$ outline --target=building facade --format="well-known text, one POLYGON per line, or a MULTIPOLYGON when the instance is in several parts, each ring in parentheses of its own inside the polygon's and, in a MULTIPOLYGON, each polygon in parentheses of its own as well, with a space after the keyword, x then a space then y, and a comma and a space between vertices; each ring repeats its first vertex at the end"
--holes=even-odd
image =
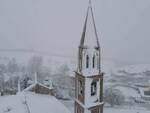
POLYGON ((90 0, 87 12, 85 21, 82 35, 79 47, 78 56, 78 67, 75 76, 75 113, 103 113, 103 74, 101 71, 101 61, 100 46, 96 29, 93 13, 91 2, 90 0))

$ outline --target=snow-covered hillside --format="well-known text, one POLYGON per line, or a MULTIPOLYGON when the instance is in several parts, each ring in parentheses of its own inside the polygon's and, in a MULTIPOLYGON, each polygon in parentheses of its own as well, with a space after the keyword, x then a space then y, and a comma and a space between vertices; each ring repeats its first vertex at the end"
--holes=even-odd
POLYGON ((119 74, 124 72, 132 74, 138 74, 148 71, 150 71, 150 64, 138 64, 136 65, 131 65, 123 67, 120 67, 113 70, 114 73, 119 74))
POLYGON ((138 64, 136 65, 131 65, 123 67, 119 67, 114 69, 111 74, 112 74, 112 81, 115 81, 115 83, 119 83, 118 82, 126 84, 141 85, 149 85, 150 83, 150 64, 138 64), (124 82, 125 81, 127 82, 124 82))

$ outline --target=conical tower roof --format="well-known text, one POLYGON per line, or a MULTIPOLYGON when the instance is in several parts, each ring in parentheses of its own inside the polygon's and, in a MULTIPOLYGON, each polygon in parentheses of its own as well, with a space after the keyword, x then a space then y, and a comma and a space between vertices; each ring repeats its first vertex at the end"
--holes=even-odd
POLYGON ((94 48, 92 47, 96 48, 94 47, 99 47, 99 43, 98 38, 96 27, 93 13, 91 2, 91 0, 89 0, 89 3, 88 7, 85 21, 82 35, 80 43, 80 47, 83 47, 94 48))

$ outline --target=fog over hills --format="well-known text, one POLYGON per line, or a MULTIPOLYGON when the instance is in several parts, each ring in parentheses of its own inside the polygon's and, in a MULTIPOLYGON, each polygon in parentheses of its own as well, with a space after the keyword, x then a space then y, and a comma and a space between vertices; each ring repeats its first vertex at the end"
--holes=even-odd
MULTIPOLYGON (((13 49, 20 49, 20 48, 32 50, 32 49, 45 52, 64 55, 69 56, 75 56, 77 52, 77 48, 80 40, 84 21, 87 8, 88 0, 62 0, 64 1, 56 0, 35 0, 28 0, 24 1, 20 0, 1 0, 0 3, 0 48, 13 49)), ((150 0, 92 0, 93 7, 95 19, 101 45, 103 58, 114 59, 118 61, 124 62, 145 63, 150 63, 149 57, 150 57, 149 51, 150 33, 149 31, 150 27, 150 18, 149 14, 150 6, 150 0)))

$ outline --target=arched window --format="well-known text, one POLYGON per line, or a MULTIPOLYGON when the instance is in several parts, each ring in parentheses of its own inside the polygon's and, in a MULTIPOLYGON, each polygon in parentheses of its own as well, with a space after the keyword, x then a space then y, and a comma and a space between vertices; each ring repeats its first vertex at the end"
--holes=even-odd
POLYGON ((97 89, 97 82, 95 81, 94 80, 91 84, 91 96, 92 96, 96 95, 97 89))
POLYGON ((89 57, 90 56, 86 55, 86 68, 89 68, 89 57))
POLYGON ((95 55, 94 55, 92 61, 92 65, 94 69, 95 67, 95 55))
POLYGON ((97 69, 99 69, 99 57, 98 52, 96 55, 97 59, 96 57, 97 61, 97 63, 96 66, 97 64, 97 69))
POLYGON ((79 90, 79 95, 83 95, 83 83, 80 79, 79 81, 79 85, 78 90, 79 88, 78 92, 79 90))

